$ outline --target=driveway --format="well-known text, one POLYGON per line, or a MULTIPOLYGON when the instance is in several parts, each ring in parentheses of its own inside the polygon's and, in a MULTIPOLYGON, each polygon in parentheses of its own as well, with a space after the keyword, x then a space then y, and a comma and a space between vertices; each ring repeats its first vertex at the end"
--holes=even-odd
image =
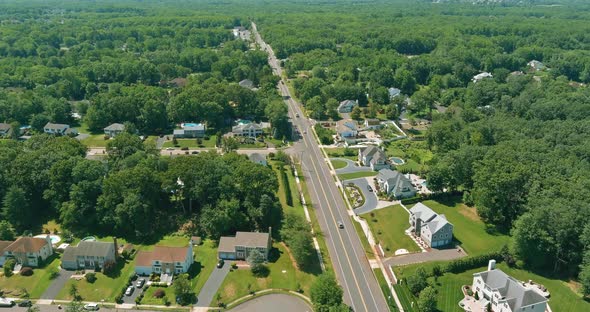
POLYGON ((273 312, 277 311, 286 312, 312 312, 313 310, 308 304, 307 302, 300 298, 291 295, 281 294, 267 294, 246 302, 228 311, 231 312, 249 312, 253 311, 260 312, 273 312))
POLYGON ((135 304, 135 299, 141 294, 142 290, 135 287, 136 284, 139 279, 143 279, 145 280, 144 285, 145 288, 145 282, 147 282, 148 277, 139 277, 138 280, 137 280, 133 282, 134 290, 131 296, 128 296, 124 295, 123 298, 123 303, 126 304, 135 304))
POLYGON ((40 299, 55 299, 58 294, 65 285, 70 278, 75 272, 66 270, 60 269, 60 275, 56 278, 50 282, 50 284, 43 294, 41 295, 40 299))
POLYGON ((337 169, 335 170, 337 174, 339 174, 360 172, 372 171, 370 167, 362 167, 356 166, 355 162, 349 159, 343 158, 332 158, 329 160, 338 160, 343 161, 347 163, 347 166, 343 168, 337 169))
POLYGON ((358 187, 362 193, 365 199, 365 201, 363 205, 353 210, 357 215, 369 212, 377 208, 379 201, 376 194, 375 194, 374 190, 374 186, 372 182, 372 177, 367 178, 360 178, 349 180, 342 181, 343 185, 345 186, 352 183, 358 187), (367 187, 370 184, 373 191, 369 191, 367 187), (371 183, 369 184, 369 180, 371 183))
POLYGON ((442 249, 434 249, 434 248, 427 252, 415 253, 404 255, 387 258, 383 260, 383 264, 390 266, 400 266, 412 264, 419 263, 434 261, 447 261, 465 257, 468 255, 461 249, 456 248, 442 249))
POLYGON ((216 267, 209 277, 198 295, 196 307, 209 307, 214 297, 230 269, 231 265, 227 260, 223 267, 219 269, 216 267))

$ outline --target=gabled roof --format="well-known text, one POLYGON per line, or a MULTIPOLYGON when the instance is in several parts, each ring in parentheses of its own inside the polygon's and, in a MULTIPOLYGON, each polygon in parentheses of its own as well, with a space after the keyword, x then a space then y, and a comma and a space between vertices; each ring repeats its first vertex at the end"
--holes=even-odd
POLYGON ((255 86, 254 82, 248 79, 245 79, 241 81, 240 80, 239 85, 242 87, 246 88, 251 89, 255 88, 255 86))
POLYGON ((58 124, 50 123, 48 122, 44 127, 44 129, 62 130, 69 128, 69 125, 63 124, 58 124))
POLYGON ((432 209, 421 203, 417 203, 415 206, 410 209, 410 213, 416 217, 416 219, 420 219, 425 227, 426 226, 431 233, 434 234, 448 224, 452 224, 448 222, 444 214, 438 214, 432 210, 432 209))
POLYGON ((68 261, 71 256, 74 259, 79 256, 90 257, 104 257, 108 256, 112 248, 113 252, 115 247, 113 242, 81 241, 76 247, 68 246, 64 251, 64 255, 61 259, 68 261))
POLYGON ((347 119, 349 120, 339 120, 336 125, 336 129, 338 133, 340 133, 350 131, 356 131, 357 129, 356 122, 353 121, 353 120, 347 119))
POLYGON ((221 237, 220 240, 218 248, 218 252, 235 252, 235 237, 221 237))
POLYGON ((372 145, 362 150, 361 155, 361 156, 365 157, 368 156, 372 156, 376 153, 383 152, 377 147, 372 145))
POLYGON ((189 247, 175 247, 159 246, 155 246, 153 251, 141 251, 137 253, 136 258, 136 266, 151 266, 152 261, 159 261, 164 263, 183 262, 185 261, 188 253, 189 247))
POLYGON ((254 123, 248 123, 246 124, 239 124, 231 128, 233 132, 248 130, 262 130, 262 126, 260 124, 254 123))
POLYGON ((205 130, 205 126, 202 124, 197 124, 193 126, 186 126, 185 125, 184 130, 193 131, 203 131, 205 130))
POLYGON ((16 241, 12 243, 4 249, 6 251, 22 253, 29 252, 33 253, 41 250, 44 246, 49 244, 47 240, 42 238, 30 237, 19 237, 16 241))
POLYGON ((236 234, 235 241, 236 245, 240 246, 255 247, 261 247, 265 248, 268 247, 269 233, 245 232, 237 232, 236 234))
POLYGON ((390 97, 394 97, 399 95, 401 94, 401 90, 397 88, 393 87, 392 87, 388 89, 388 92, 390 97))
POLYGON ((387 182, 390 187, 393 186, 391 191, 395 192, 402 189, 406 187, 413 191, 414 188, 410 180, 402 174, 397 171, 393 171, 389 169, 383 169, 378 172, 377 179, 379 179, 387 182))
POLYGON ((0 123, 0 131, 7 131, 11 129, 11 128, 10 124, 4 123, 0 123))
POLYGON ((371 164, 374 164, 380 161, 386 162, 386 156, 384 152, 380 150, 372 157, 372 158, 370 161, 371 164))
POLYGON ((370 126, 373 125, 380 125, 380 120, 375 118, 367 118, 369 119, 365 119, 365 123, 370 126))
POLYGON ((13 241, 0 241, 0 255, 3 255, 5 250, 9 245, 13 243, 13 241))
POLYGON ((125 125, 118 123, 114 123, 110 125, 109 126, 104 128, 105 131, 124 131, 125 127, 125 125))
POLYGON ((480 276, 485 284, 491 289, 499 292, 502 297, 502 300, 506 300, 513 312, 523 307, 547 302, 548 300, 538 293, 531 289, 526 289, 520 282, 498 269, 476 273, 473 276, 480 276))

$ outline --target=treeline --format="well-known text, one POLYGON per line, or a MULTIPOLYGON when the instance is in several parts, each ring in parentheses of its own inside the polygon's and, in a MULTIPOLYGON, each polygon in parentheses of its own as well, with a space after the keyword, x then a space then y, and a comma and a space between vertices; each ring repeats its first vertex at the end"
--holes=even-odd
POLYGON ((190 157, 160 158, 157 150, 144 145, 136 136, 124 133, 109 142, 107 147, 108 161, 104 162, 86 159, 86 148, 76 140, 66 137, 57 138, 45 135, 38 135, 23 143, 9 141, 0 145, 0 157, 4 165, 0 169, 0 196, 2 200, 2 219, 10 222, 18 234, 37 230, 42 223, 50 219, 58 219, 63 228, 79 236, 90 234, 114 235, 128 239, 144 241, 155 238, 163 232, 176 229, 189 219, 195 226, 192 231, 216 239, 221 235, 229 235, 238 230, 253 231, 268 231, 269 227, 280 228, 282 211, 275 194, 279 185, 272 169, 249 162, 245 156, 232 153, 220 156, 215 153, 203 153, 190 157))

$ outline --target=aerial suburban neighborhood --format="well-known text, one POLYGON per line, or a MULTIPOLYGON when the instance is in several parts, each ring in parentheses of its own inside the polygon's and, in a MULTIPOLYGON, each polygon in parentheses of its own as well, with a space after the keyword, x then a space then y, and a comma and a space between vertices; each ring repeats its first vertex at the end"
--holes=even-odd
POLYGON ((4 0, 0 7, 0 310, 27 312, 135 311, 328 312, 590 312, 590 126, 590 39, 590 4, 580 0, 328 1, 231 0, 227 1, 106 1, 4 0))

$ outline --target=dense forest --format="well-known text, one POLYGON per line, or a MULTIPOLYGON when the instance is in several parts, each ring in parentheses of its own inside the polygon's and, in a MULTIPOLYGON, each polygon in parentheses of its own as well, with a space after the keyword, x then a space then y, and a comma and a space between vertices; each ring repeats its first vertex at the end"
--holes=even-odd
POLYGON ((363 110, 350 115, 373 117, 383 114, 387 118, 405 117, 432 120, 432 125, 425 135, 429 148, 435 155, 427 173, 428 187, 437 192, 461 192, 465 203, 475 206, 490 230, 512 234, 510 249, 515 260, 529 268, 558 275, 579 276, 586 294, 590 293, 590 227, 586 221, 590 216, 589 192, 590 180, 590 91, 586 85, 590 80, 590 13, 587 3, 563 1, 564 6, 537 6, 534 2, 518 3, 504 1, 502 5, 435 4, 420 1, 412 3, 389 3, 374 7, 364 3, 344 5, 327 4, 304 13, 260 14, 259 29, 283 61, 296 92, 313 118, 339 118, 335 110, 340 100, 357 100, 363 110), (473 76, 488 71, 494 78, 473 82, 473 76), (399 88, 403 95, 392 99, 387 95, 390 87, 399 88), (541 62, 543 67, 533 69, 528 63, 534 60, 541 62))

